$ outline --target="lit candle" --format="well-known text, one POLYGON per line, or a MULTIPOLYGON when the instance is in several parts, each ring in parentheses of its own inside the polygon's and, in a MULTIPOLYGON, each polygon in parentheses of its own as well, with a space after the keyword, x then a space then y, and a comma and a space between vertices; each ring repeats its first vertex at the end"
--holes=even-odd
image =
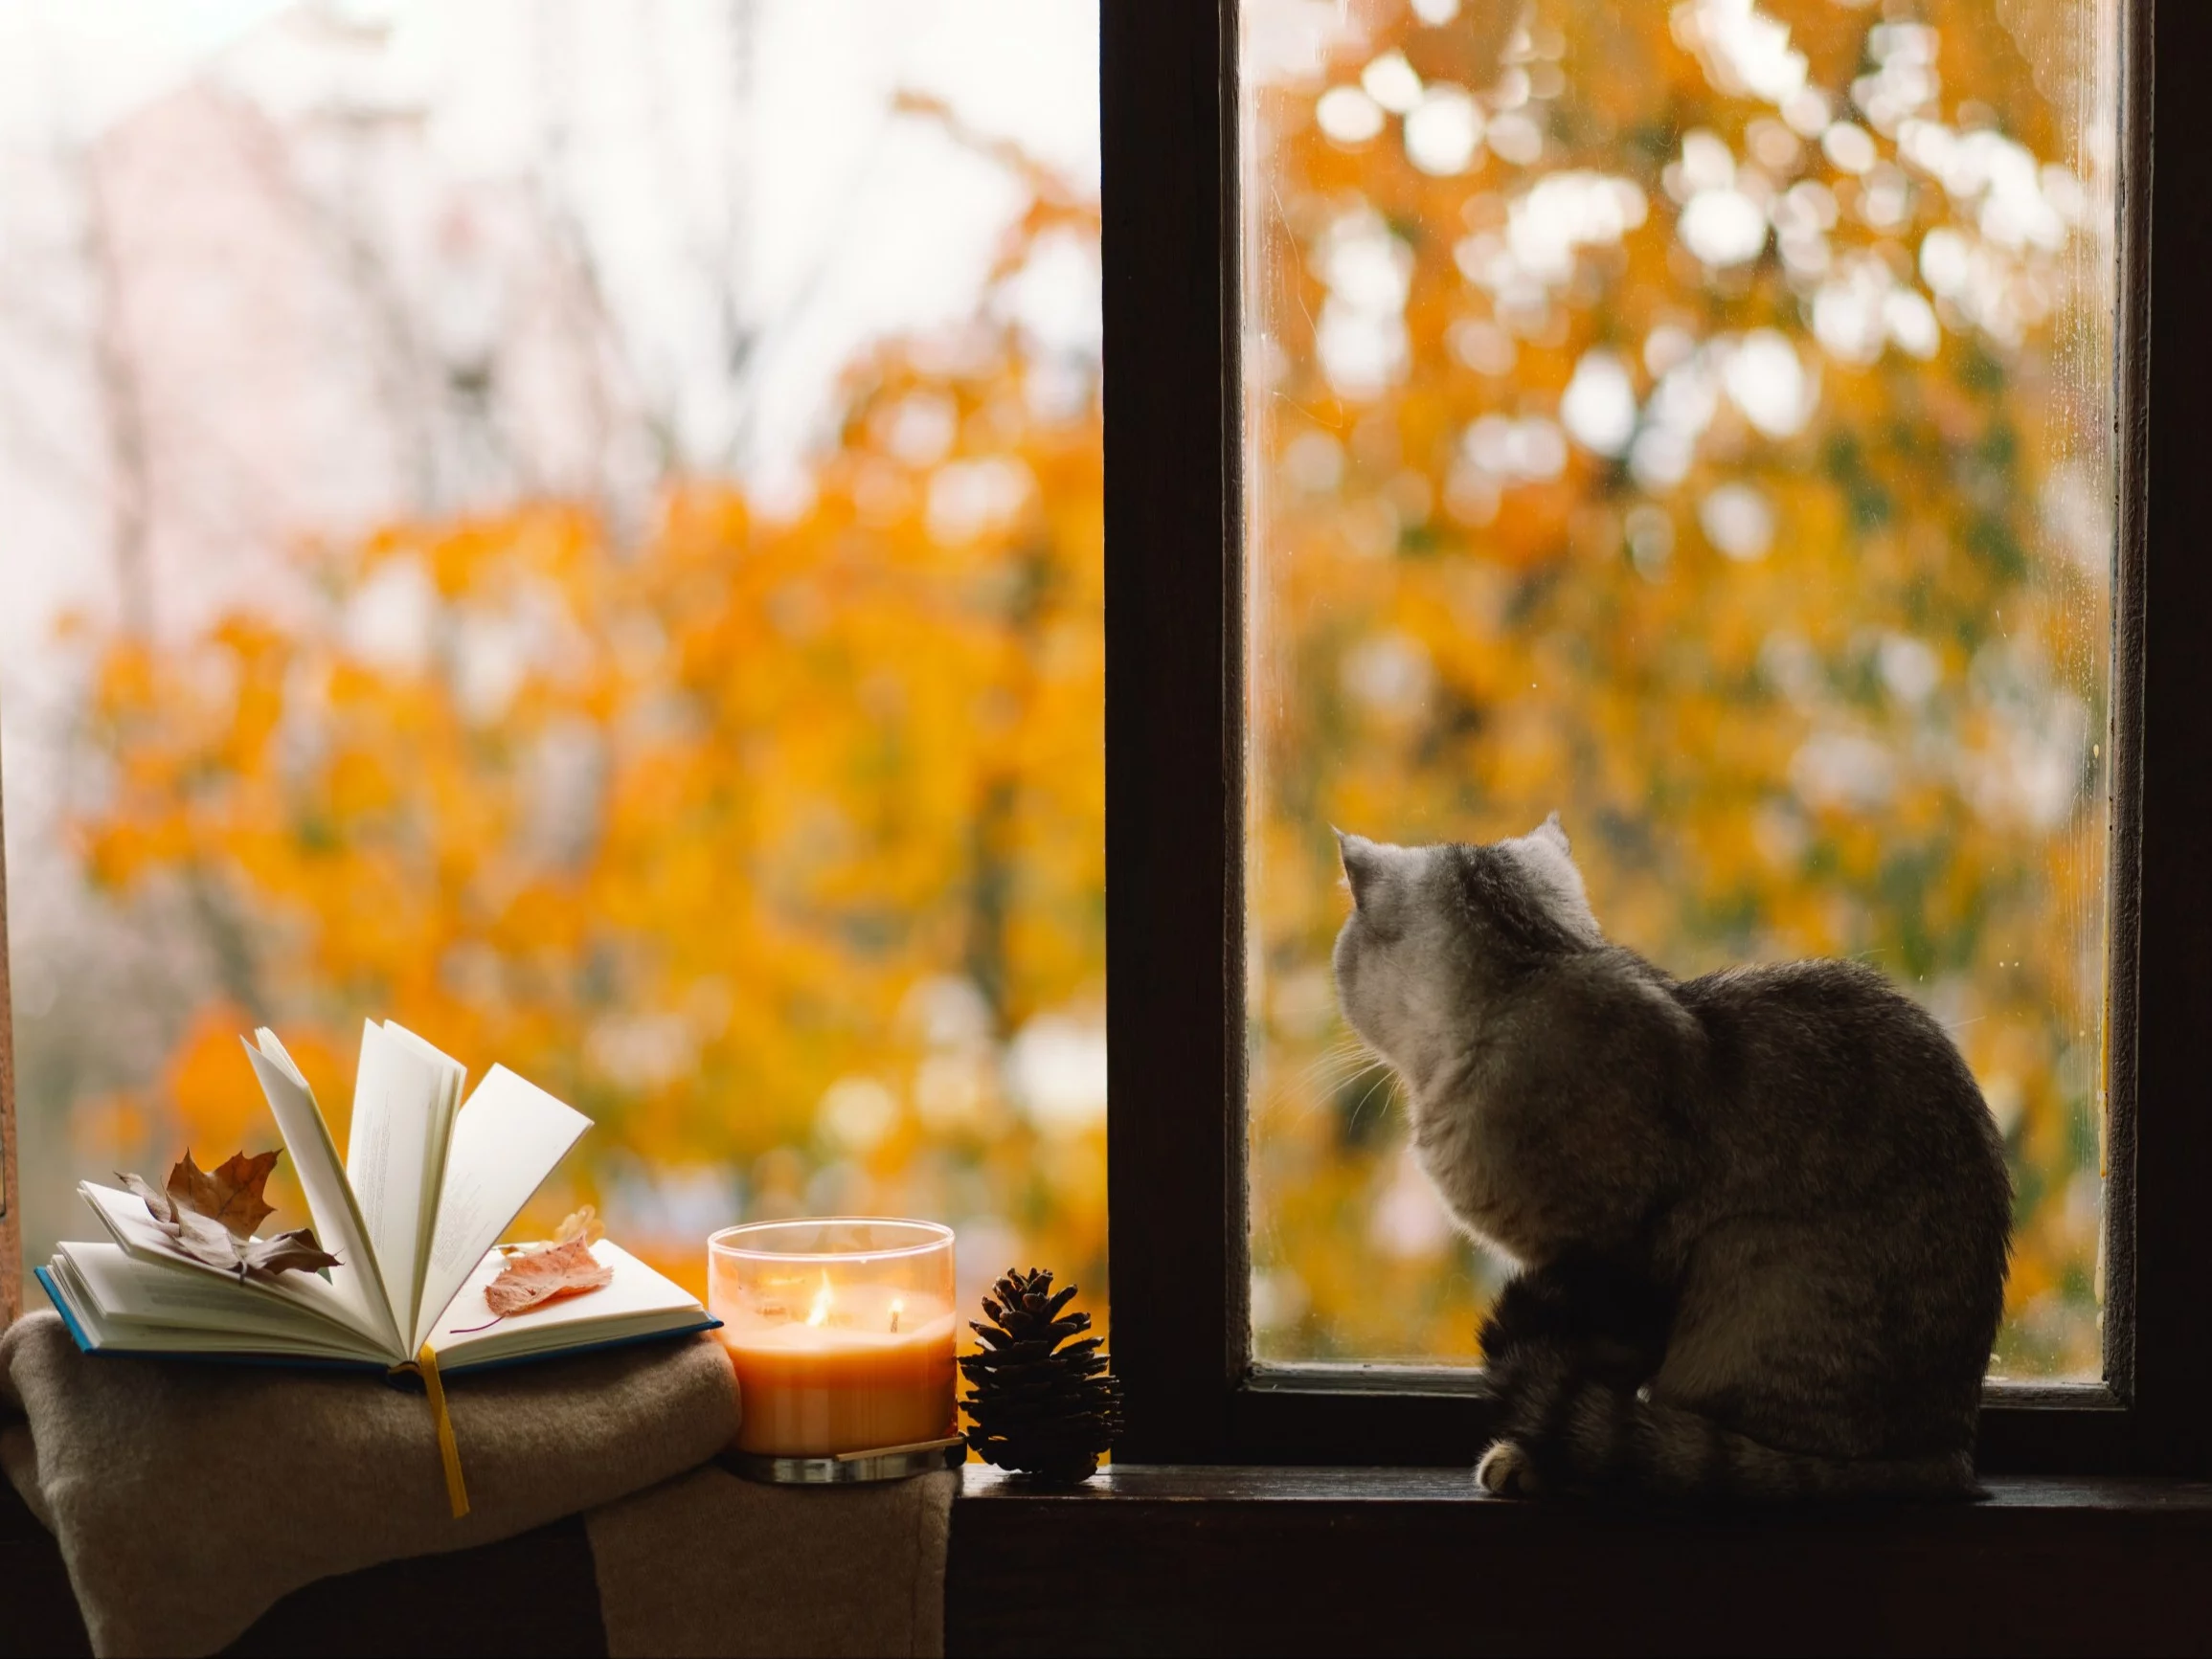
POLYGON ((727 1229, 710 1240, 710 1304, 738 1379, 740 1420, 734 1446, 738 1452, 765 1458, 822 1458, 940 1440, 955 1432, 956 1321, 953 1301, 953 1234, 946 1228, 924 1222, 832 1220, 764 1223, 727 1229))

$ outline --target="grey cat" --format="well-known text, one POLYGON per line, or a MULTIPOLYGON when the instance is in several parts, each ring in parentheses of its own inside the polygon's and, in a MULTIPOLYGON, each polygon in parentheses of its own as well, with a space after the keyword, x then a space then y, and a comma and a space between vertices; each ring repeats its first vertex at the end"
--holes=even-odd
POLYGON ((1739 968, 1682 982, 1602 936, 1556 815, 1531 834, 1491 844, 1400 847, 1339 836, 1354 908, 1335 945, 1335 972, 1345 1017, 1404 1081, 1418 1161, 1464 1230, 1520 1267, 1481 1333, 1500 1419, 1477 1479, 1494 1493, 1751 1498, 1971 1493, 1976 1404, 1999 1318, 2009 1253, 2011 1193, 1998 1135, 1968 1066, 1937 1022, 1868 967, 1836 960, 1739 968))

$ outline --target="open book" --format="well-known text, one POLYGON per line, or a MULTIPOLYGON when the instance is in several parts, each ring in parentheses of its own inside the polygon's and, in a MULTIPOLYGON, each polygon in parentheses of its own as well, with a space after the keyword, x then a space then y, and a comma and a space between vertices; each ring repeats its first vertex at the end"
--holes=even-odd
POLYGON ((295 1167, 320 1244, 339 1261, 324 1274, 297 1270, 245 1280, 180 1250, 133 1193, 87 1181, 79 1185, 110 1242, 64 1244, 37 1277, 86 1351, 391 1367, 416 1358, 426 1344, 447 1373, 711 1328, 717 1322, 683 1289, 603 1239, 590 1247, 613 1281, 595 1290, 495 1317, 485 1297, 505 1261, 494 1245, 590 1120, 500 1065, 463 1102, 464 1067, 390 1020, 365 1027, 348 1150, 343 1165, 314 1094, 274 1034, 262 1028, 246 1048, 295 1167))

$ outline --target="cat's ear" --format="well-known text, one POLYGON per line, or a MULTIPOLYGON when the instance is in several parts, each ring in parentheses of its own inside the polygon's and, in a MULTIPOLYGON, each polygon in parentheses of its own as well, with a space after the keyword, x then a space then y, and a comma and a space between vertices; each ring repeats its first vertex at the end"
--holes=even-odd
POLYGON ((1569 838, 1562 825, 1558 812, 1553 810, 1532 834, 1550 842, 1564 855, 1572 856, 1569 838))
POLYGON ((1382 848, 1366 838, 1336 830, 1341 861, 1355 907, 1360 907, 1372 892, 1383 866, 1382 848))

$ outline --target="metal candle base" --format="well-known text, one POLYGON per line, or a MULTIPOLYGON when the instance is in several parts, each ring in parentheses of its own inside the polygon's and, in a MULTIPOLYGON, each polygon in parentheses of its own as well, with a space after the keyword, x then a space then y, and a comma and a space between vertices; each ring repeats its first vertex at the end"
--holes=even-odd
POLYGON ((944 1468, 965 1458, 965 1446, 935 1446, 917 1448, 889 1448, 882 1452, 842 1457, 781 1457, 740 1452, 726 1452, 724 1462, 735 1472, 751 1480, 773 1484, 853 1484, 901 1479, 944 1468))

